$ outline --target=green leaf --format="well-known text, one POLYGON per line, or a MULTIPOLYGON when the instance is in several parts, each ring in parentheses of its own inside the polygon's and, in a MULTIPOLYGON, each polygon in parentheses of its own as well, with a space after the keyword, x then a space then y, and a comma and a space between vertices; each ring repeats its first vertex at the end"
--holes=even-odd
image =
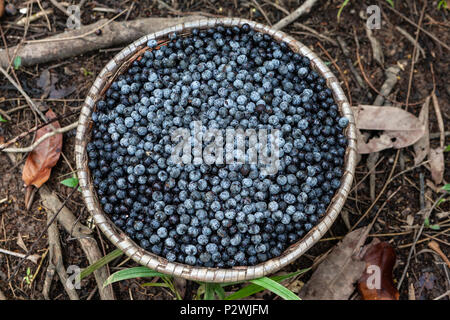
POLYGON ((61 181, 61 185, 62 184, 69 187, 73 188, 77 187, 79 182, 77 177, 72 177, 61 181))
POLYGON ((432 224, 434 225, 429 225, 429 228, 433 230, 440 230, 440 226, 437 224, 432 224))
POLYGON ((394 4, 393 0, 386 0, 391 6, 392 7, 394 8, 395 7, 394 4))
POLYGON ((204 283, 205 289, 204 300, 213 300, 215 299, 214 294, 214 292, 216 284, 212 283, 204 283))
POLYGON ((130 268, 122 270, 121 270, 113 274, 105 281, 104 286, 107 286, 108 284, 112 284, 112 283, 124 280, 145 277, 161 277, 166 275, 150 269, 146 267, 132 267, 134 268, 130 268))
MULTIPOLYGON (((262 291, 265 289, 264 287, 256 284, 249 284, 249 285, 231 294, 224 299, 227 300, 235 300, 245 298, 252 295, 262 291)), ((291 278, 300 274, 302 274, 310 270, 310 268, 306 268, 308 269, 303 269, 295 272, 284 275, 273 276, 269 278, 276 282, 280 282, 289 278, 291 278)), ((228 285, 230 284, 225 284, 228 285)))
POLYGON ((86 268, 80 273, 80 280, 84 279, 85 278, 94 272, 115 259, 123 255, 122 251, 118 249, 115 249, 115 250, 111 252, 86 268))
POLYGON ((2 117, 2 115, 0 115, 0 122, 6 123, 8 121, 2 117))
POLYGON ((217 296, 218 296, 220 300, 224 300, 225 298, 225 292, 222 286, 220 285, 216 285, 215 288, 215 292, 217 296))
POLYGON ((443 190, 449 192, 450 192, 450 184, 447 184, 443 186, 442 189, 443 190))
POLYGON ((169 285, 165 283, 161 283, 157 282, 158 283, 145 283, 140 286, 147 287, 163 287, 170 288, 170 286, 169 285))
POLYGON ((265 288, 265 289, 269 290, 286 300, 301 300, 297 295, 279 283, 269 278, 265 277, 257 279, 251 281, 252 283, 260 286, 265 288))
POLYGON ((450 150, 450 145, 446 146, 446 148, 444 150, 444 152, 449 152, 450 150))
POLYGON ((349 0, 345 0, 340 7, 337 14, 338 21, 339 21, 341 13, 342 13, 342 11, 347 4, 348 4, 349 0))
POLYGON ((17 70, 18 70, 21 65, 22 61, 21 57, 20 56, 16 56, 14 59, 13 64, 14 62, 14 69, 17 70))

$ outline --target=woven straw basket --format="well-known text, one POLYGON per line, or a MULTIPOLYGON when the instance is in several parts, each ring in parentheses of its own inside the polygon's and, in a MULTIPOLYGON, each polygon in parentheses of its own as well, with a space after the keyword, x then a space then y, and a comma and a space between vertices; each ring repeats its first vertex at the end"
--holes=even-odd
POLYGON ((255 279, 275 272, 293 262, 315 244, 329 229, 337 217, 345 202, 351 187, 356 163, 356 131, 353 113, 337 79, 319 57, 306 46, 284 33, 258 23, 238 18, 225 18, 221 19, 207 19, 184 23, 143 37, 126 47, 113 58, 100 73, 93 84, 84 102, 79 120, 76 137, 75 153, 79 182, 84 200, 88 210, 101 230, 112 243, 129 257, 138 263, 165 274, 176 276, 191 280, 219 283, 255 279), (146 44, 149 39, 168 40, 169 33, 188 34, 194 28, 207 28, 219 25, 228 26, 239 26, 248 23, 254 30, 271 35, 278 42, 286 42, 293 51, 309 58, 314 69, 326 79, 327 85, 332 91, 341 113, 349 119, 349 125, 345 132, 349 143, 345 154, 344 171, 340 186, 330 204, 325 215, 316 226, 307 233, 304 237, 284 251, 281 256, 272 259, 258 265, 245 267, 235 267, 227 269, 195 267, 179 263, 172 263, 161 257, 144 250, 114 225, 107 215, 103 212, 95 191, 90 174, 86 149, 92 127, 91 116, 97 102, 118 74, 127 69, 130 63, 146 50, 146 44))

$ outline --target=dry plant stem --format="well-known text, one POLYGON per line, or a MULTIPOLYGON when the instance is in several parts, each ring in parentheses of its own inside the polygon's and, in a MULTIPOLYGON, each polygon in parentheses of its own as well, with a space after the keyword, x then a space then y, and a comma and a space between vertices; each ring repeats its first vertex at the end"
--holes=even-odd
POLYGON ((44 16, 44 17, 48 15, 53 13, 53 9, 49 9, 41 11, 40 11, 28 17, 24 17, 15 23, 19 26, 23 26, 32 22, 39 19, 44 16))
MULTIPOLYGON (((56 221, 55 223, 51 223, 48 229, 49 260, 49 267, 53 265, 58 275, 62 285, 71 300, 79 300, 78 294, 74 288, 67 285, 68 283, 68 279, 67 272, 64 266, 62 255, 62 251, 60 241, 60 237, 58 227, 56 221)), ((50 224, 51 215, 47 213, 47 220, 50 224)))
POLYGON ((3 254, 12 256, 17 257, 19 258, 28 260, 36 264, 37 264, 37 260, 36 257, 24 254, 18 253, 4 249, 0 248, 0 254, 3 254))
POLYGON ((398 15, 403 19, 412 25, 416 27, 422 32, 427 35, 442 46, 443 47, 450 51, 450 46, 446 44, 437 38, 436 36, 424 29, 413 21, 408 18, 397 10, 389 5, 387 5, 383 0, 382 3, 386 7, 394 12, 398 15))
MULTIPOLYGON (((77 238, 90 264, 92 264, 103 257, 95 239, 90 235, 93 231, 79 223, 71 211, 65 207, 65 203, 61 203, 57 196, 53 193, 44 185, 38 190, 43 201, 44 206, 52 211, 56 211, 61 208, 60 214, 58 216, 58 221, 71 236, 77 238)), ((107 268, 103 267, 93 272, 99 289, 99 293, 102 300, 114 300, 115 298, 112 288, 112 286, 103 287, 104 282, 105 282, 109 275, 107 268)))
POLYGON ((439 202, 443 197, 447 195, 447 193, 444 193, 436 200, 431 208, 425 213, 424 217, 424 221, 423 221, 419 230, 410 249, 405 267, 396 289, 400 289, 409 267, 411 258, 413 253, 415 249, 416 244, 422 234, 425 224, 425 222, 429 217, 439 202))
MULTIPOLYGON (((16 266, 11 276, 9 277, 8 282, 10 282, 13 277, 15 277, 19 269, 27 258, 29 258, 35 247, 39 241, 41 239, 48 229, 58 216, 61 211, 64 207, 65 204, 75 192, 78 188, 73 188, 73 189, 68 196, 57 210, 55 210, 55 213, 49 221, 49 222, 44 229, 33 243, 26 254, 24 256, 19 262, 16 266)), ((47 188, 44 185, 40 190, 43 188, 47 188)))
POLYGON ((302 5, 293 12, 286 17, 281 20, 273 26, 273 28, 278 30, 282 29, 299 18, 301 16, 305 14, 308 14, 317 1, 318 0, 306 0, 302 5))
POLYGON ((432 94, 432 99, 434 108, 436 115, 437 120, 440 132, 440 136, 439 134, 440 140, 440 147, 443 148, 445 143, 444 120, 443 122, 443 118, 442 115, 437 97, 434 91, 432 94))
MULTIPOLYGON (((347 45, 342 37, 338 36, 337 37, 337 41, 346 59, 347 64, 350 70, 354 76, 356 80, 358 85, 365 90, 367 90, 367 86, 354 66, 352 61, 350 57, 350 53, 348 48, 347 45)), ((368 96, 370 93, 369 91, 368 96)))
POLYGON ((333 59, 326 49, 322 46, 320 42, 317 42, 317 44, 322 50, 338 71, 345 84, 347 90, 347 94, 349 101, 351 107, 352 105, 352 99, 350 90, 348 82, 345 76, 339 66, 336 64, 335 59, 333 59))
POLYGON ((55 0, 49 0, 52 4, 54 6, 59 10, 69 17, 72 15, 57 1, 55 0))
POLYGON ((22 57, 22 65, 27 66, 58 60, 66 59, 73 56, 77 56, 90 51, 112 47, 117 47, 131 42, 145 35, 177 24, 200 19, 202 17, 197 15, 180 18, 150 18, 134 20, 123 22, 115 22, 103 19, 91 25, 83 26, 78 30, 73 30, 44 39, 40 40, 30 41, 25 45, 21 47, 15 47, 9 48, 9 56, 5 49, 0 51, 0 66, 6 68, 16 55, 22 57), (101 35, 96 35, 95 31, 102 29, 101 35))
POLYGON ((384 57, 380 42, 378 40, 373 34, 372 29, 368 28, 367 23, 365 26, 366 34, 370 42, 372 49, 373 57, 376 62, 381 66, 385 65, 384 64, 384 57))
MULTIPOLYGON (((398 31, 409 41, 414 45, 416 43, 414 38, 405 30, 398 26, 396 26, 397 31, 398 31)), ((424 49, 417 43, 418 50, 419 50, 423 58, 427 57, 426 56, 424 49)), ((416 57, 416 63, 418 59, 418 57, 416 57)))
POLYGON ((66 132, 72 130, 76 128, 79 122, 75 122, 65 127, 54 130, 44 135, 33 143, 33 144, 27 147, 23 148, 9 148, 1 149, 1 145, 0 147, 0 151, 6 152, 23 153, 30 152, 34 150, 37 146, 47 139, 57 134, 65 133, 66 132))
POLYGON ((0 64, 0 71, 22 95, 26 100, 29 105, 42 119, 45 123, 48 119, 45 116, 34 103, 32 100, 19 84, 15 82, 12 78, 0 64))
POLYGON ((298 27, 303 29, 307 31, 313 35, 328 42, 337 47, 338 46, 338 42, 331 38, 327 36, 323 35, 315 30, 307 26, 300 23, 294 23, 293 27, 298 27))
POLYGON ((45 300, 50 300, 50 296, 49 294, 51 286, 54 276, 56 272, 56 267, 51 263, 50 262, 45 275, 42 293, 44 297, 45 300))

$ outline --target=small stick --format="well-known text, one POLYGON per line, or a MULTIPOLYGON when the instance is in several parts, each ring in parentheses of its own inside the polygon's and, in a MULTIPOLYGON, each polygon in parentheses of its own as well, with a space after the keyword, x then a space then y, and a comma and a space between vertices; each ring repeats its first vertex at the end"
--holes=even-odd
POLYGON ((45 116, 39 109, 28 95, 22 88, 19 84, 15 82, 2 66, 0 66, 0 71, 23 96, 29 105, 44 121, 44 122, 48 120, 45 116))
POLYGON ((302 5, 293 12, 286 17, 281 20, 272 27, 277 30, 278 30, 282 29, 299 18, 301 16, 305 14, 308 14, 317 1, 318 0, 306 0, 302 5))
POLYGON ((406 21, 416 27, 422 32, 429 36, 431 38, 445 48, 450 51, 450 46, 449 46, 437 38, 436 36, 424 29, 420 26, 416 24, 416 23, 405 16, 397 10, 389 5, 388 5, 383 2, 381 3, 386 6, 386 7, 394 12, 406 21))
POLYGON ((399 282, 398 281, 397 289, 400 289, 401 286, 405 277, 410 264, 410 261, 413 253, 415 249, 416 244, 422 234, 425 224, 425 222, 429 217, 439 202, 443 197, 447 195, 447 193, 444 193, 436 200, 431 208, 425 213, 424 220, 418 232, 410 249, 405 267, 399 282))
POLYGON ((62 128, 59 128, 45 134, 37 140, 31 145, 27 147, 21 148, 6 148, 0 151, 6 152, 23 153, 30 152, 34 150, 37 146, 47 139, 57 134, 60 134, 71 130, 77 127, 78 123, 79 122, 75 122, 71 124, 62 128))
MULTIPOLYGON (((413 44, 415 43, 415 39, 405 30, 398 26, 396 26, 397 31, 402 34, 405 38, 413 44)), ((418 49, 422 55, 423 58, 427 57, 426 56, 424 49, 419 45, 421 44, 417 44, 418 49)), ((417 63, 418 57, 415 58, 417 58, 416 61, 417 63)))
POLYGON ((24 254, 18 253, 4 249, 0 248, 0 253, 1 253, 13 256, 24 259, 26 259, 33 262, 33 263, 37 264, 38 258, 37 260, 36 256, 32 256, 28 255, 28 256, 24 254))
POLYGON ((448 258, 443 252, 440 248, 439 244, 435 241, 433 240, 428 243, 428 246, 440 256, 450 269, 450 261, 448 258))
POLYGON ((28 23, 35 21, 44 16, 46 16, 53 13, 53 9, 48 9, 46 10, 37 12, 37 13, 31 16, 27 17, 25 17, 16 22, 17 25, 22 26, 23 26, 28 23))
POLYGON ((443 148, 445 143, 444 124, 444 123, 437 96, 436 95, 434 91, 432 94, 432 99, 434 108, 436 115, 437 120, 440 132, 440 147, 443 148))
POLYGON ((50 0, 50 1, 53 5, 54 6, 62 12, 69 17, 72 15, 57 1, 55 0, 50 0))

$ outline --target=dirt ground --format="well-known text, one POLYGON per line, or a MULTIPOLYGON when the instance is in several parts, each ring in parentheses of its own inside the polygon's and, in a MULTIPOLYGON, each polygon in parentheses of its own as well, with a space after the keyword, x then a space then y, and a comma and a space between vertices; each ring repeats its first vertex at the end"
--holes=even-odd
MULTIPOLYGON (((384 70, 404 59, 408 62, 398 77, 398 82, 388 98, 403 108, 410 90, 408 111, 418 116, 424 100, 435 91, 446 130, 450 114, 449 100, 450 96, 449 51, 424 32, 419 33, 418 43, 424 50, 425 56, 420 55, 411 74, 411 65, 414 43, 406 39, 395 27, 401 27, 415 38, 417 28, 405 19, 418 23, 424 1, 415 0, 395 1, 395 13, 384 0, 351 1, 342 11, 339 22, 337 16, 342 0, 322 1, 307 14, 282 30, 309 46, 325 61, 340 80, 343 88, 354 106, 361 104, 372 104, 385 79, 384 70), (381 29, 373 31, 381 46, 385 58, 382 66, 374 60, 362 15, 370 4, 378 4, 382 12, 381 29), (349 49, 348 59, 334 40, 341 37, 349 49), (358 55, 363 67, 364 75, 358 64, 358 55), (362 78, 362 83, 358 83, 355 73, 362 78)), ((344 212, 324 238, 295 263, 283 271, 292 271, 311 266, 326 255, 360 218, 364 216, 358 227, 368 225, 378 215, 369 237, 387 241, 395 248, 397 258, 393 280, 399 281, 407 263, 409 251, 422 221, 421 197, 426 207, 431 207, 442 194, 434 184, 426 164, 415 167, 412 146, 402 150, 396 162, 397 150, 382 150, 375 172, 375 195, 379 200, 372 206, 366 154, 358 164, 353 189, 345 205, 344 212), (395 178, 383 189, 392 169, 395 178)), ((28 95, 37 101, 43 110, 50 108, 58 115, 74 114, 62 118, 60 126, 65 126, 75 121, 87 91, 103 67, 121 48, 113 48, 92 52, 68 59, 30 67, 21 67, 14 71, 28 95), (58 99, 42 98, 43 92, 37 82, 44 69, 58 76, 56 88, 73 87, 72 93, 58 99)), ((104 8, 122 10, 131 8, 129 15, 119 17, 117 21, 129 20, 152 16, 170 17, 192 14, 241 17, 273 25, 298 7, 302 1, 296 0, 267 1, 263 0, 229 1, 200 0, 196 1, 91 1, 87 0, 81 10, 82 25, 87 25, 101 18, 113 18, 118 11, 97 11, 93 8, 104 8)), ((14 163, 7 153, 0 152, 0 248, 22 254, 31 247, 46 225, 46 213, 37 194, 29 211, 25 208, 22 169, 26 154, 16 154, 14 163)), ((439 220, 437 214, 450 211, 449 200, 438 204, 430 217, 430 225, 438 225, 440 229, 425 227, 413 253, 407 273, 400 289, 400 299, 410 299, 412 294, 416 299, 449 299, 450 277, 449 268, 437 254, 426 245, 433 239, 438 242, 445 255, 449 257, 449 244, 450 220, 448 214, 439 220)), ((19 263, 19 258, 0 253, 0 290, 10 299, 43 299, 42 291, 48 263, 46 256, 49 247, 45 236, 36 242, 33 253, 43 257, 37 264, 27 261, 20 267, 16 275, 10 282, 6 281, 19 263), (35 275, 30 285, 26 274, 35 275)), ((11 119, 0 125, 0 137, 7 141, 34 126, 39 121, 12 84, 0 76, 0 107, 11 119)), ((67 17, 57 9, 46 20, 42 18, 30 24, 25 36, 24 28, 15 24, 21 14, 1 18, 0 23, 6 44, 1 40, 0 48, 11 47, 25 40, 40 39, 64 31, 67 17)), ((64 200, 72 190, 59 182, 74 173, 74 130, 64 134, 63 154, 46 185, 64 200)), ((438 11, 438 1, 427 1, 421 27, 449 46, 449 11, 442 8, 438 11)), ((122 282, 114 286, 116 296, 121 299, 174 299, 164 288, 144 288, 139 285, 143 281, 134 280, 122 282)), ((64 264, 86 267, 88 263, 77 241, 60 229, 64 264)), ((81 195, 77 192, 67 201, 67 207, 85 223, 87 216, 81 195)), ((100 299, 92 276, 82 282, 82 288, 79 292, 80 299, 100 299)), ((430 104, 430 119, 431 147, 439 147, 439 128, 434 109, 430 104)), ((60 283, 53 281, 50 299, 63 300, 68 298, 60 283)), ((95 229, 96 237, 106 254, 115 248, 95 229)), ((197 285, 189 282, 186 286, 185 298, 193 298, 197 285)), ((19 146, 27 146, 32 142, 33 134, 20 141, 19 146)), ((26 7, 23 1, 6 1, 20 8, 26 7)), ((111 264, 111 271, 124 260, 123 256, 111 264)), ((52 7, 49 1, 40 0, 44 9, 52 7)), ((35 11, 40 10, 36 1, 29 1, 35 11)), ((444 175, 444 183, 450 181, 448 169, 444 175)), ((310 276, 310 272, 300 279, 305 283, 310 276)), ((272 294, 264 294, 264 299, 274 299, 272 294)), ((449 152, 445 156, 445 164, 449 164, 449 152)), ((133 266, 132 262, 126 262, 125 266, 133 266)))

